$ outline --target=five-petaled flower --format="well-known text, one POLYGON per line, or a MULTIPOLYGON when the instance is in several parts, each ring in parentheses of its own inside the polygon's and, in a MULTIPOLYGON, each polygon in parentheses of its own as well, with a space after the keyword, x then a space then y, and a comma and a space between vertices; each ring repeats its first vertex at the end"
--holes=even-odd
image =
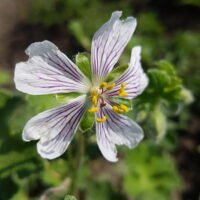
POLYGON ((141 68, 140 57, 141 49, 139 46, 132 49, 130 62, 127 69, 117 78, 111 82, 105 82, 106 78, 113 69, 134 31, 136 26, 136 21, 132 16, 124 20, 120 20, 122 12, 117 11, 112 13, 110 20, 106 23, 97 31, 93 37, 91 51, 91 68, 92 76, 91 80, 85 76, 77 66, 52 43, 48 41, 38 42, 31 44, 25 52, 29 57, 28 62, 21 62, 16 65, 14 78, 17 89, 25 93, 33 95, 53 94, 77 92, 81 95, 68 103, 56 108, 48 110, 37 115, 28 121, 23 131, 23 140, 27 141, 34 140, 40 140, 37 144, 37 149, 39 153, 43 158, 52 159, 56 158, 64 153, 71 141, 85 112, 91 112, 95 114, 97 143, 102 153, 107 160, 114 162, 118 160, 116 154, 117 154, 116 145, 125 145, 131 148, 135 147, 143 137, 143 132, 139 125, 126 116, 121 114, 128 112, 128 107, 123 104, 116 103, 113 99, 117 98, 132 99, 143 92, 148 83, 147 77, 141 68))

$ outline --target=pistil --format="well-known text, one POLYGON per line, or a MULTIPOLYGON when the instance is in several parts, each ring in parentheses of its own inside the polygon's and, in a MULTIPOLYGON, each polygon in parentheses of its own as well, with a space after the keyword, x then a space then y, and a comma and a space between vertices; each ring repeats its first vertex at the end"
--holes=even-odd
MULTIPOLYGON (((104 100, 104 93, 107 93, 105 92, 112 89, 115 87, 115 83, 108 84, 107 82, 102 82, 99 86, 99 88, 92 88, 90 92, 90 96, 92 105, 88 110, 88 112, 94 113, 99 111, 100 113, 100 118, 98 118, 95 120, 99 123, 105 122, 107 120, 107 116, 104 116, 103 114, 103 110, 106 105, 106 103, 104 100)), ((117 104, 113 106, 112 105, 112 110, 117 113, 120 114, 126 112, 130 111, 129 110, 127 106, 123 104, 117 104)), ((121 83, 121 87, 118 92, 118 95, 122 97, 125 96, 129 95, 128 94, 125 90, 126 89, 126 85, 125 83, 121 83)))

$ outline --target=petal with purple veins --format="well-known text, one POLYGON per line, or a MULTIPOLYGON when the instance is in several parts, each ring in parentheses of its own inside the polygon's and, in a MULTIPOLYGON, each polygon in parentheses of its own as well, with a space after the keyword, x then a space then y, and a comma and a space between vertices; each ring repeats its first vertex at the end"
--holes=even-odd
POLYGON ((83 115, 86 110, 85 104, 85 100, 86 96, 82 95, 66 105, 61 106, 41 113, 37 115, 28 121, 23 131, 23 140, 25 141, 36 140, 40 139, 37 145, 38 152, 43 158, 52 159, 56 158, 63 154, 67 148, 76 132, 78 126, 83 115))
POLYGON ((118 96, 119 91, 122 83, 125 83, 126 86, 125 91, 127 92, 127 96, 125 96, 122 98, 131 99, 137 96, 142 93, 145 88, 147 87, 148 83, 148 79, 141 66, 141 61, 140 63, 141 55, 140 57, 141 51, 141 47, 139 46, 132 48, 131 58, 128 69, 115 81, 116 86, 111 90, 110 90, 105 93, 109 96, 118 96))
POLYGON ((21 62, 17 64, 16 63, 14 79, 16 87, 18 90, 28 94, 34 95, 49 94, 64 93, 75 92, 86 93, 88 90, 88 85, 83 82, 77 82, 65 76, 65 74, 60 69, 53 67, 55 66, 50 65, 46 62, 42 58, 38 56, 35 56, 31 58, 26 62, 21 62))
POLYGON ((130 39, 135 29, 136 25, 136 19, 132 17, 128 17, 128 18, 124 20, 120 20, 122 13, 121 11, 115 11, 117 12, 113 12, 111 17, 109 21, 102 26, 95 34, 92 41, 91 55, 92 69, 93 75, 95 79, 98 79, 98 81, 102 81, 103 78, 113 69, 114 65, 118 62, 119 58, 130 39))
POLYGON ((44 41, 42 42, 37 42, 32 44, 27 48, 26 53, 29 57, 28 62, 23 62, 17 63, 15 68, 14 79, 17 89, 25 93, 36 95, 47 94, 64 93, 75 92, 86 93, 90 85, 89 81, 82 73, 75 64, 71 61, 60 51, 58 49, 54 44, 48 41, 44 41))
POLYGON ((121 115, 114 112, 112 110, 111 106, 107 104, 107 105, 103 110, 96 113, 96 118, 101 118, 103 114, 107 119, 105 122, 101 123, 96 122, 96 126, 97 142, 100 149, 102 153, 106 159, 112 162, 116 162, 118 160, 117 156, 117 152, 116 145, 124 145, 130 148, 132 148, 136 147, 138 143, 142 140, 143 136, 143 131, 139 125, 135 122, 126 116, 121 115))
POLYGON ((37 42, 33 43, 26 49, 26 53, 30 58, 35 56, 39 56, 46 62, 51 66, 52 66, 62 72, 63 75, 77 82, 82 82, 85 78, 87 82, 87 78, 84 75, 74 63, 64 54, 59 50, 57 46, 50 42, 45 40, 46 41, 41 42, 37 42))

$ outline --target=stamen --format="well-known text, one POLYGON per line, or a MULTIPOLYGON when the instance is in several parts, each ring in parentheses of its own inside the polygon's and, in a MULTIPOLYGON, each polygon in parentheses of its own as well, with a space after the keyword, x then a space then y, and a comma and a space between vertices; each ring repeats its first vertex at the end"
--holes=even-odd
POLYGON ((88 109, 88 113, 89 112, 93 113, 98 111, 98 107, 92 107, 88 109))
POLYGON ((124 89, 126 88, 126 84, 125 83, 121 83, 121 88, 124 89))
POLYGON ((115 112, 120 114, 124 112, 128 112, 129 110, 127 106, 123 104, 119 105, 121 106, 115 106, 117 105, 112 106, 112 110, 115 112))
POLYGON ((107 83, 106 82, 102 82, 99 87, 101 89, 102 89, 107 86, 107 83))
POLYGON ((111 84, 106 86, 106 89, 109 90, 111 90, 114 86, 115 88, 115 83, 113 83, 111 84))
POLYGON ((105 116, 101 117, 103 118, 98 118, 95 120, 99 123, 105 122, 107 119, 107 117, 105 116))
POLYGON ((127 106, 123 104, 121 104, 120 107, 123 112, 128 112, 129 110, 127 106))
POLYGON ((116 106, 112 106, 112 110, 117 113, 119 113, 120 112, 118 107, 116 106))
POLYGON ((126 84, 125 83, 121 83, 121 88, 119 90, 118 95, 122 97, 129 95, 127 94, 129 93, 125 92, 126 84))
POLYGON ((128 94, 128 93, 124 91, 122 91, 117 94, 122 97, 129 95, 128 94))

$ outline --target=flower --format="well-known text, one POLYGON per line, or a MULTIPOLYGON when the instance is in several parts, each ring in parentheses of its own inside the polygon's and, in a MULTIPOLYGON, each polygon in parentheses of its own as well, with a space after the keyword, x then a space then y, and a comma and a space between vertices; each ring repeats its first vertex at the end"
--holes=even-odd
POLYGON ((143 138, 143 132, 140 126, 122 113, 127 113, 129 109, 126 105, 116 103, 113 99, 119 98, 132 99, 141 94, 149 82, 146 75, 142 70, 140 60, 141 47, 133 47, 130 62, 127 69, 114 81, 110 82, 105 81, 107 76, 113 69, 134 31, 136 26, 136 19, 129 17, 124 20, 120 20, 122 13, 121 11, 115 11, 108 22, 103 25, 93 36, 91 51, 91 62, 92 80, 86 77, 77 66, 52 43, 48 41, 36 42, 30 45, 25 52, 29 57, 28 62, 21 62, 16 64, 14 81, 18 90, 31 95, 53 94, 77 92, 81 95, 72 101, 59 107, 48 110, 37 115, 28 121, 23 130, 23 141, 38 140, 37 149, 39 153, 43 158, 52 159, 56 158, 63 154, 67 148, 75 134, 84 113, 90 112, 95 114, 96 122, 96 133, 98 146, 106 159, 112 162, 118 161, 117 154, 116 145, 125 145, 131 148, 135 147, 143 138))

